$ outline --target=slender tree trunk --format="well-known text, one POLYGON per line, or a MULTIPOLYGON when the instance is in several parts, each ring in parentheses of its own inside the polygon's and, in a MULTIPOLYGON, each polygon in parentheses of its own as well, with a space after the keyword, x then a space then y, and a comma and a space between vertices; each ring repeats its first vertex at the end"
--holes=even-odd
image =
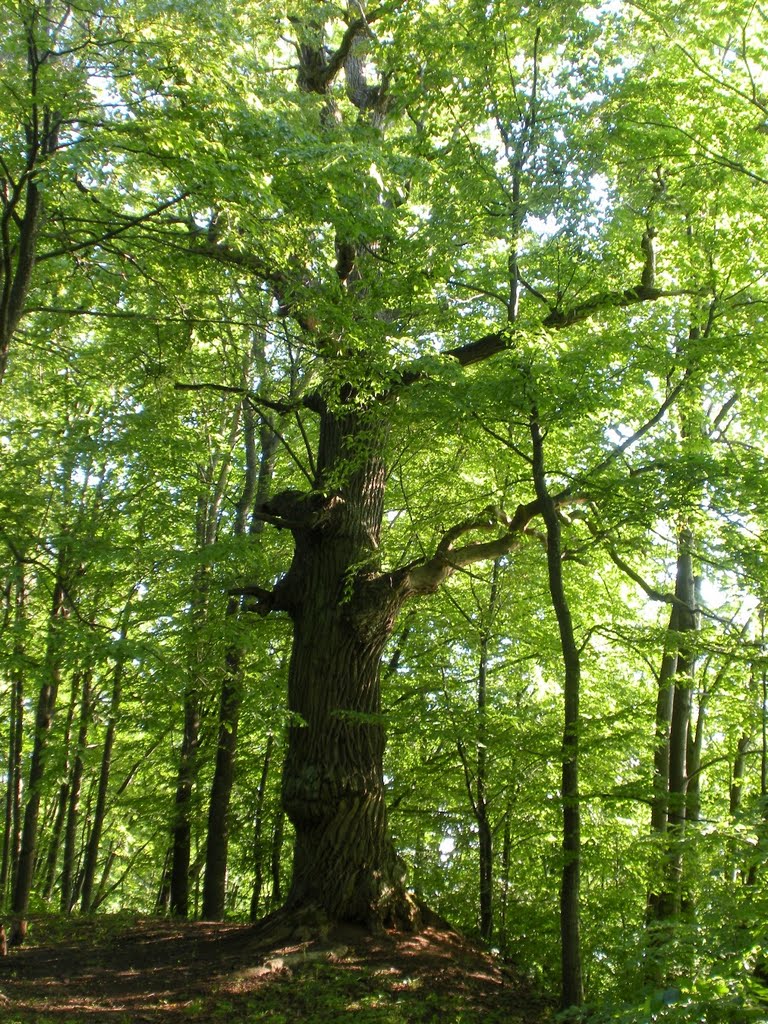
MULTIPOLYGON (((492 833, 488 810, 487 785, 487 686, 489 631, 485 629, 481 638, 479 656, 477 697, 478 727, 476 766, 476 785, 475 804, 479 838, 479 882, 480 934, 483 941, 490 942, 493 930, 493 848, 492 833)), ((488 612, 491 621, 496 607, 498 591, 499 559, 493 562, 488 612)))
POLYGON ((7 767, 7 785, 5 807, 5 822, 2 859, 0 866, 0 905, 4 905, 11 880, 16 877, 21 837, 22 764, 23 725, 24 711, 24 671, 26 611, 26 582, 23 565, 19 563, 16 568, 16 577, 14 583, 14 621, 13 662, 10 673, 9 744, 7 767))
POLYGON ((256 793, 256 804, 254 816, 253 848, 254 880, 250 908, 250 919, 253 923, 258 919, 263 883, 265 854, 263 841, 265 797, 274 744, 274 736, 271 732, 268 737, 260 778, 256 793))
MULTIPOLYGON (((761 752, 760 785, 761 805, 763 809, 763 819, 761 825, 758 825, 758 850, 762 854, 768 845, 768 691, 768 670, 763 666, 761 670, 760 686, 761 704, 761 752)), ((766 633, 765 629, 766 617, 765 609, 761 607, 759 615, 760 627, 760 651, 765 656, 765 645, 766 633)), ((746 884, 752 886, 756 884, 758 876, 758 864, 763 863, 764 859, 761 855, 759 863, 757 859, 750 865, 747 876, 746 884)))
POLYGON ((104 861, 100 878, 94 894, 90 901, 89 908, 91 912, 95 912, 106 897, 108 880, 117 855, 114 847, 114 843, 111 843, 108 850, 107 856, 104 861))
POLYGON ((752 737, 747 734, 743 734, 738 741, 736 753, 734 757, 732 773, 732 781, 729 793, 729 812, 732 817, 736 816, 740 810, 743 782, 746 770, 746 759, 752 748, 752 737))
MULTIPOLYGON (((229 827, 229 808, 234 778, 239 718, 242 696, 241 660, 242 651, 239 645, 232 644, 225 654, 226 669, 221 691, 216 759, 208 815, 202 914, 204 919, 217 920, 224 917, 229 827)), ((249 511, 262 506, 268 497, 273 473, 278 440, 274 432, 266 426, 261 430, 261 457, 257 468, 254 415, 250 405, 243 408, 243 421, 246 456, 246 476, 236 515, 235 536, 244 535, 249 511)), ((225 611, 228 618, 239 614, 247 600, 231 597, 225 611)), ((253 536, 261 532, 264 524, 260 520, 252 519, 249 533, 253 536)))
POLYGON ((270 904, 272 908, 279 905, 282 899, 282 855, 284 831, 284 823, 285 815, 282 807, 277 807, 273 830, 270 861, 271 881, 271 887, 270 904))
MULTIPOLYGON (((653 784, 653 799, 651 813, 651 825, 654 833, 661 834, 666 833, 669 804, 669 776, 670 734, 675 686, 675 675, 677 668, 677 634, 679 616, 677 606, 673 606, 670 616, 665 649, 658 679, 658 694, 656 707, 653 784)), ((657 894, 649 897, 650 903, 659 898, 657 894)))
MULTIPOLYGON (((176 916, 187 917, 190 910, 190 901, 192 830, 192 803, 198 771, 198 754, 200 739, 202 694, 205 680, 199 664, 203 657, 202 646, 202 632, 208 613, 208 569, 204 564, 194 576, 191 616, 192 633, 189 675, 183 698, 183 728, 173 814, 172 835, 172 858, 170 876, 170 912, 176 916)), ((198 499, 196 530, 196 549, 202 553, 215 538, 216 515, 207 496, 201 493, 198 499)), ((210 485, 210 472, 199 472, 201 488, 210 485)))
POLYGON ((80 676, 77 676, 71 687, 70 699, 62 743, 63 752, 62 778, 56 803, 56 807, 45 865, 42 893, 44 900, 50 901, 55 883, 57 866, 68 802, 70 782, 71 733, 78 693, 80 676))
POLYGON ((558 625, 564 668, 564 728, 562 742, 563 862, 561 891, 562 1007, 581 1005, 584 997, 580 937, 580 871, 581 861, 579 767, 579 745, 580 655, 575 639, 571 615, 563 580, 560 523, 555 505, 548 490, 543 455, 543 439, 535 411, 531 421, 534 483, 547 533, 547 562, 550 594, 558 625))
POLYGON ((20 850, 11 907, 14 918, 10 940, 11 944, 22 943, 26 930, 25 919, 28 911, 38 840, 38 823, 43 781, 48 758, 48 741, 53 719, 61 674, 61 624, 66 613, 64 576, 65 558, 63 549, 59 552, 54 584, 43 668, 43 679, 38 699, 35 723, 35 736, 30 763, 30 771, 20 850))
POLYGON ((502 955, 505 955, 508 949, 508 927, 507 929, 511 868, 511 803, 508 799, 504 820, 501 869, 502 885, 501 908, 499 932, 499 944, 502 955))
POLYGON ((0 354, 0 385, 3 381, 7 368, 12 338, 21 321, 27 295, 31 286, 35 259, 35 253, 41 207, 40 192, 30 169, 25 187, 26 197, 23 214, 19 226, 18 237, 12 244, 6 225, 13 225, 13 210, 6 207, 0 219, 3 225, 1 250, 2 264, 8 268, 8 280, 0 273, 0 354))
POLYGON ((172 846, 169 845, 164 859, 156 901, 155 905, 156 913, 160 915, 168 914, 170 907, 170 873, 172 858, 172 846))
MULTIPOLYGON (((202 917, 207 920, 221 920, 224 915, 226 891, 226 875, 229 835, 229 807, 234 778, 239 714, 242 698, 241 651, 233 646, 226 652, 225 661, 226 665, 220 700, 217 748, 207 821, 206 856, 203 890, 202 917)), ((241 601, 230 597, 226 612, 228 618, 238 614, 241 601)))
POLYGON ((701 815, 701 761, 704 737, 704 723, 706 714, 707 694, 702 693, 694 723, 693 716, 689 721, 686 763, 687 786, 686 793, 686 821, 693 823, 700 821, 701 815))
POLYGON ((75 862, 81 788, 84 768, 84 757, 91 714, 91 687, 93 672, 87 668, 83 676, 77 742, 70 784, 66 826, 65 830, 60 889, 60 905, 62 913, 69 914, 74 904, 73 880, 75 871, 75 862))
POLYGON ((671 613, 667 644, 660 674, 656 730, 657 742, 654 777, 654 800, 651 819, 652 831, 661 838, 662 854, 659 890, 649 893, 648 904, 649 920, 662 921, 680 914, 682 890, 682 842, 687 814, 689 770, 689 737, 691 710, 693 655, 684 635, 696 629, 696 599, 692 552, 693 536, 687 528, 679 534, 675 589, 676 602, 671 613))
POLYGON ((477 771, 475 800, 479 839, 479 887, 480 933, 482 939, 488 943, 491 939, 493 927, 493 855, 492 834, 488 812, 487 789, 487 734, 485 721, 487 692, 487 667, 488 645, 487 634, 481 639, 480 666, 478 685, 478 707, 479 721, 476 772, 477 771))
MULTIPOLYGON (((670 734, 669 804, 667 824, 669 837, 668 856, 665 875, 667 887, 662 905, 663 916, 675 916, 681 911, 683 861, 682 844, 687 816, 688 750, 687 744, 691 713, 693 655, 687 642, 681 639, 678 652, 676 678, 670 734)), ((676 596, 686 607, 679 607, 678 632, 683 635, 696 629, 695 606, 695 592, 692 553, 693 536, 686 528, 680 534, 676 591, 676 596)))
POLYGON ((24 128, 26 151, 23 171, 15 182, 6 176, 4 182, 5 197, 0 212, 0 385, 7 369, 11 342, 24 314, 25 303, 33 281, 38 236, 43 214, 42 194, 39 185, 40 171, 46 160, 56 152, 59 143, 60 117, 47 106, 39 80, 41 67, 57 48, 55 18, 48 18, 37 24, 30 20, 26 23, 27 80, 21 90, 28 89, 29 105, 25 113, 24 128))
POLYGON ((91 829, 86 847, 80 895, 81 913, 88 913, 92 911, 93 891, 99 854, 99 847, 106 814, 112 757, 117 725, 117 719, 121 701, 125 662, 124 644, 127 637, 130 602, 130 598, 123 611, 120 635, 120 642, 113 673, 112 688, 109 716, 104 741, 95 807, 92 817, 91 829))
MULTIPOLYGON (((204 653, 203 629, 209 613, 209 590, 208 567, 203 563, 194 578, 191 614, 191 663, 183 703, 183 732, 176 786, 172 831, 171 913, 183 917, 188 916, 190 908, 190 864, 191 858, 193 801, 198 775, 198 755, 200 740, 202 699, 206 686, 205 674, 201 669, 204 653)), ((233 415, 227 414, 220 424, 221 432, 228 430, 228 444, 213 451, 208 464, 198 466, 199 488, 196 517, 196 550, 202 555, 217 539, 220 514, 231 466, 232 453, 238 437, 242 408, 240 404, 233 415)), ((227 701, 227 713, 232 714, 232 700, 227 701)), ((230 760, 224 752, 225 761, 230 760)))
POLYGON ((190 872, 192 833, 191 824, 191 803, 197 771, 197 755, 200 737, 200 712, 198 691, 196 687, 186 692, 184 703, 184 726, 176 788, 172 851, 170 904, 171 914, 183 917, 188 916, 190 895, 190 872))

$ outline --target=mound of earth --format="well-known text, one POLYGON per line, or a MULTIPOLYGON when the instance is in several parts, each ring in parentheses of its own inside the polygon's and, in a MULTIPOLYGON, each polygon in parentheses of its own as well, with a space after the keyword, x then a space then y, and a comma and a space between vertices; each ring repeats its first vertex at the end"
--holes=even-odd
POLYGON ((214 1021, 328 1024, 349 1019, 358 1024, 408 1024, 412 1022, 541 1024, 550 1019, 550 1006, 493 959, 448 928, 431 927, 418 934, 387 932, 376 937, 353 927, 337 928, 321 939, 277 943, 261 928, 241 924, 98 917, 77 919, 31 919, 28 944, 0 960, 0 1019, 11 1024, 173 1024, 214 1021))

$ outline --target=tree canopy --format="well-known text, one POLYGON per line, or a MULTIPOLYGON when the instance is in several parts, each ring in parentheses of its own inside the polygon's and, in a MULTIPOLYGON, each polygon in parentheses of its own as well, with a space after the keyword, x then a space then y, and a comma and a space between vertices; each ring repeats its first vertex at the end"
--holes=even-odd
POLYGON ((768 508, 765 304, 768 257, 768 21, 758 3, 417 0, 363 4, 253 2, 2 0, 0 56, 0 684, 4 814, 0 894, 18 929, 32 906, 84 911, 120 907, 209 917, 266 915, 305 926, 330 919, 418 929, 433 908, 535 974, 562 977, 562 1003, 609 1006, 605 1020, 667 1019, 759 1019, 768 981, 759 922, 764 918, 768 775, 764 527, 768 508))

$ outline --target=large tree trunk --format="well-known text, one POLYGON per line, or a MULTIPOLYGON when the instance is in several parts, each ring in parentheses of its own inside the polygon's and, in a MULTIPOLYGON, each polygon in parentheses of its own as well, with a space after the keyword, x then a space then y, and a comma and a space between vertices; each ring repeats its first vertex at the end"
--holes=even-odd
POLYGON ((289 727, 288 748, 283 779, 283 803, 296 832, 292 885, 288 898, 288 905, 319 905, 331 918, 365 922, 397 919, 404 885, 389 835, 383 785, 382 765, 384 738, 380 718, 379 661, 387 636, 386 617, 369 620, 370 637, 361 637, 349 607, 340 603, 340 579, 322 571, 322 556, 308 570, 307 589, 301 616, 298 620, 289 676, 289 708, 298 721, 289 727))
POLYGON ((286 908, 314 908, 330 919, 360 922, 375 928, 385 923, 409 924, 415 915, 389 833, 383 779, 384 736, 380 702, 380 660, 402 597, 374 580, 383 503, 384 467, 377 451, 382 438, 376 428, 365 429, 356 415, 338 416, 327 410, 321 418, 317 490, 310 495, 287 492, 277 496, 265 508, 290 526, 296 542, 293 564, 274 597, 293 617, 294 633, 288 680, 288 700, 291 719, 282 785, 283 804, 295 830, 293 875, 286 908), (338 480, 339 466, 352 466, 345 480, 338 480), (338 485, 329 496, 328 482, 338 485))

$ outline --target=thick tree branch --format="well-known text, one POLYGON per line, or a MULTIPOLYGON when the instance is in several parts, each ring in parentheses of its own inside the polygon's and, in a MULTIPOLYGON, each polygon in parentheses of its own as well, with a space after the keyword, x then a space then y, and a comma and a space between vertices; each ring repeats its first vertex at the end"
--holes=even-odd
POLYGON ((254 253, 235 249, 227 244, 210 237, 207 230, 192 225, 191 229, 196 245, 191 251, 195 254, 212 258, 222 263, 236 266, 249 271, 270 286, 278 303, 280 314, 292 316, 305 332, 312 334, 317 332, 317 321, 310 313, 298 308, 296 301, 295 294, 302 286, 303 273, 291 274, 273 266, 254 253))
POLYGON ((358 36, 366 32, 370 23, 380 17, 385 8, 379 7, 367 15, 358 17, 349 24, 336 51, 328 60, 323 78, 325 89, 330 84, 344 66, 345 62, 350 54, 358 36))
MULTIPOLYGON (((358 36, 369 30, 369 25, 387 11, 388 5, 384 4, 367 13, 364 12, 361 4, 357 4, 360 15, 348 24, 337 50, 328 57, 322 48, 316 45, 299 47, 302 63, 300 78, 302 86, 308 91, 322 95, 326 93, 344 65, 358 36)), ((300 17, 290 17, 290 21, 300 28, 306 24, 300 17)), ((322 32, 322 27, 319 22, 314 26, 322 32)))
POLYGON ((393 574, 392 579, 401 590, 405 598, 434 593, 440 585, 456 571, 475 562, 502 557, 514 549, 520 541, 530 521, 540 513, 540 502, 536 500, 519 506, 511 519, 499 509, 492 506, 485 510, 481 516, 466 520, 447 531, 440 540, 433 555, 426 559, 414 562, 393 574), (470 543, 458 548, 453 547, 454 542, 469 532, 494 529, 500 526, 505 529, 502 535, 491 541, 470 543))
MULTIPOLYGON (((551 330, 561 330, 610 310, 661 299, 685 296, 701 296, 709 293, 701 290, 684 289, 666 290, 641 285, 624 290, 599 293, 566 311, 550 306, 550 312, 541 322, 542 326, 551 330)), ((462 366, 469 366, 486 360, 510 347, 511 333, 509 329, 488 333, 476 341, 447 350, 443 354, 454 359, 462 366)), ((407 370, 401 374, 399 384, 408 385, 424 379, 423 371, 407 370)), ((644 273, 649 273, 646 265, 644 273)))

